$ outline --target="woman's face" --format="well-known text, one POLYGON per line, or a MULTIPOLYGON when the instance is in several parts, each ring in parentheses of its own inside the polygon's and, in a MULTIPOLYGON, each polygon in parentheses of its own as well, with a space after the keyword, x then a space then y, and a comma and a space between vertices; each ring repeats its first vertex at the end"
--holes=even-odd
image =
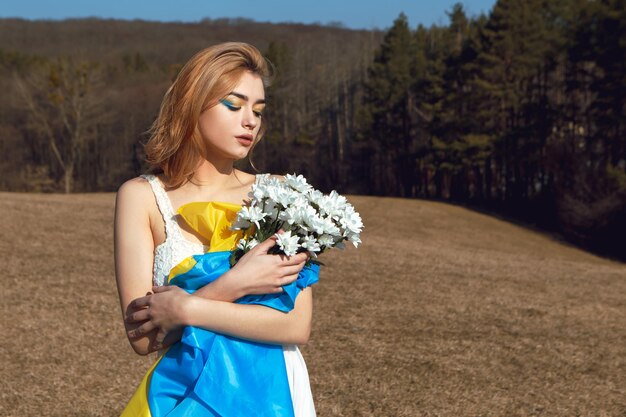
POLYGON ((265 106, 265 99, 263 83, 261 77, 253 73, 245 71, 234 89, 216 105, 207 109, 200 114, 198 122, 198 128, 206 148, 206 155, 210 158, 220 158, 236 160, 246 157, 259 131, 261 124, 261 114, 265 106))

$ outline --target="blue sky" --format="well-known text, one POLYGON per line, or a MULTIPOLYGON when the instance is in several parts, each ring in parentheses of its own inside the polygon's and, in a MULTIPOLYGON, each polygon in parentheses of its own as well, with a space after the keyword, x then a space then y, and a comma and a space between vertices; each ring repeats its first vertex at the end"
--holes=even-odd
MULTIPOLYGON (((388 28, 401 11, 408 16, 410 26, 414 27, 421 23, 427 26, 434 23, 447 24, 448 20, 446 13, 459 0, 386 0, 382 1, 364 0, 320 0, 310 1, 276 0, 257 1, 247 0, 223 1, 207 0, 65 0, 1 0, 0 17, 19 17, 27 19, 58 19, 82 17, 89 17, 195 22, 204 18, 243 17, 265 22, 293 22, 312 23, 316 22, 324 24, 334 21, 342 22, 348 28, 361 29, 388 28)), ((490 11, 497 0, 466 0, 461 2, 470 16, 490 11)))

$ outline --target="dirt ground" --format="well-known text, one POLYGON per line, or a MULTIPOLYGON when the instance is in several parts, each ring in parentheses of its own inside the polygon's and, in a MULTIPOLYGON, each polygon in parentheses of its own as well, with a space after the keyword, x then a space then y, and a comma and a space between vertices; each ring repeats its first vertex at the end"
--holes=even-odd
MULTIPOLYGON (((320 281, 314 288, 314 326, 310 342, 301 348, 307 363, 318 416, 626 416, 626 266, 567 246, 548 236, 466 209, 434 202, 368 197, 350 198, 364 218, 363 246, 326 255, 320 281)), ((113 194, 51 195, 0 193, 0 254, 3 270, 1 275, 0 416, 118 416, 154 358, 135 355, 125 337, 115 286, 112 247, 113 194)))

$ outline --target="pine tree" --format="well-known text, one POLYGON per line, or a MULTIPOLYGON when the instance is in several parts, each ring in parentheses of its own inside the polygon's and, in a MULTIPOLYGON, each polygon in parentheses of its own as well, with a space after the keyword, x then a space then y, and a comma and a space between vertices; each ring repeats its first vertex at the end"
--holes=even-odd
POLYGON ((494 173, 493 184, 498 199, 518 204, 527 197, 533 175, 531 166, 540 146, 534 145, 535 139, 527 129, 529 122, 528 115, 532 100, 527 94, 538 75, 545 58, 549 52, 547 43, 543 40, 547 37, 541 16, 542 0, 501 0, 496 3, 480 38, 484 48, 479 56, 480 70, 475 82, 482 103, 477 115, 482 120, 487 132, 493 137, 494 159, 492 165, 494 173))
POLYGON ((376 52, 374 61, 368 71, 368 80, 365 86, 365 104, 362 117, 366 124, 366 135, 371 135, 375 161, 374 182, 376 191, 388 194, 410 196, 414 177, 414 163, 411 155, 412 131, 413 97, 411 91, 415 49, 412 35, 409 29, 406 15, 400 14, 386 35, 380 47, 376 52))
POLYGON ((597 246, 604 251, 619 253, 619 249, 609 243, 622 238, 626 230, 626 76, 626 2, 622 0, 604 0, 585 3, 572 23, 571 44, 568 50, 566 85, 566 94, 570 98, 565 108, 567 119, 558 131, 559 135, 552 147, 553 160, 559 159, 561 169, 555 185, 558 197, 557 204, 560 219, 568 234, 581 243, 597 246))

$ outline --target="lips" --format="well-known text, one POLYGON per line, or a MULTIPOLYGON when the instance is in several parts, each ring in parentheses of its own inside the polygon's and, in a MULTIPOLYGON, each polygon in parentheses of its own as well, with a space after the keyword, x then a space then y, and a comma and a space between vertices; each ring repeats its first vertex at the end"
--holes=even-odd
POLYGON ((236 136, 236 137, 239 142, 240 143, 245 146, 249 146, 251 145, 253 140, 253 136, 250 134, 242 134, 244 135, 240 135, 236 136))

